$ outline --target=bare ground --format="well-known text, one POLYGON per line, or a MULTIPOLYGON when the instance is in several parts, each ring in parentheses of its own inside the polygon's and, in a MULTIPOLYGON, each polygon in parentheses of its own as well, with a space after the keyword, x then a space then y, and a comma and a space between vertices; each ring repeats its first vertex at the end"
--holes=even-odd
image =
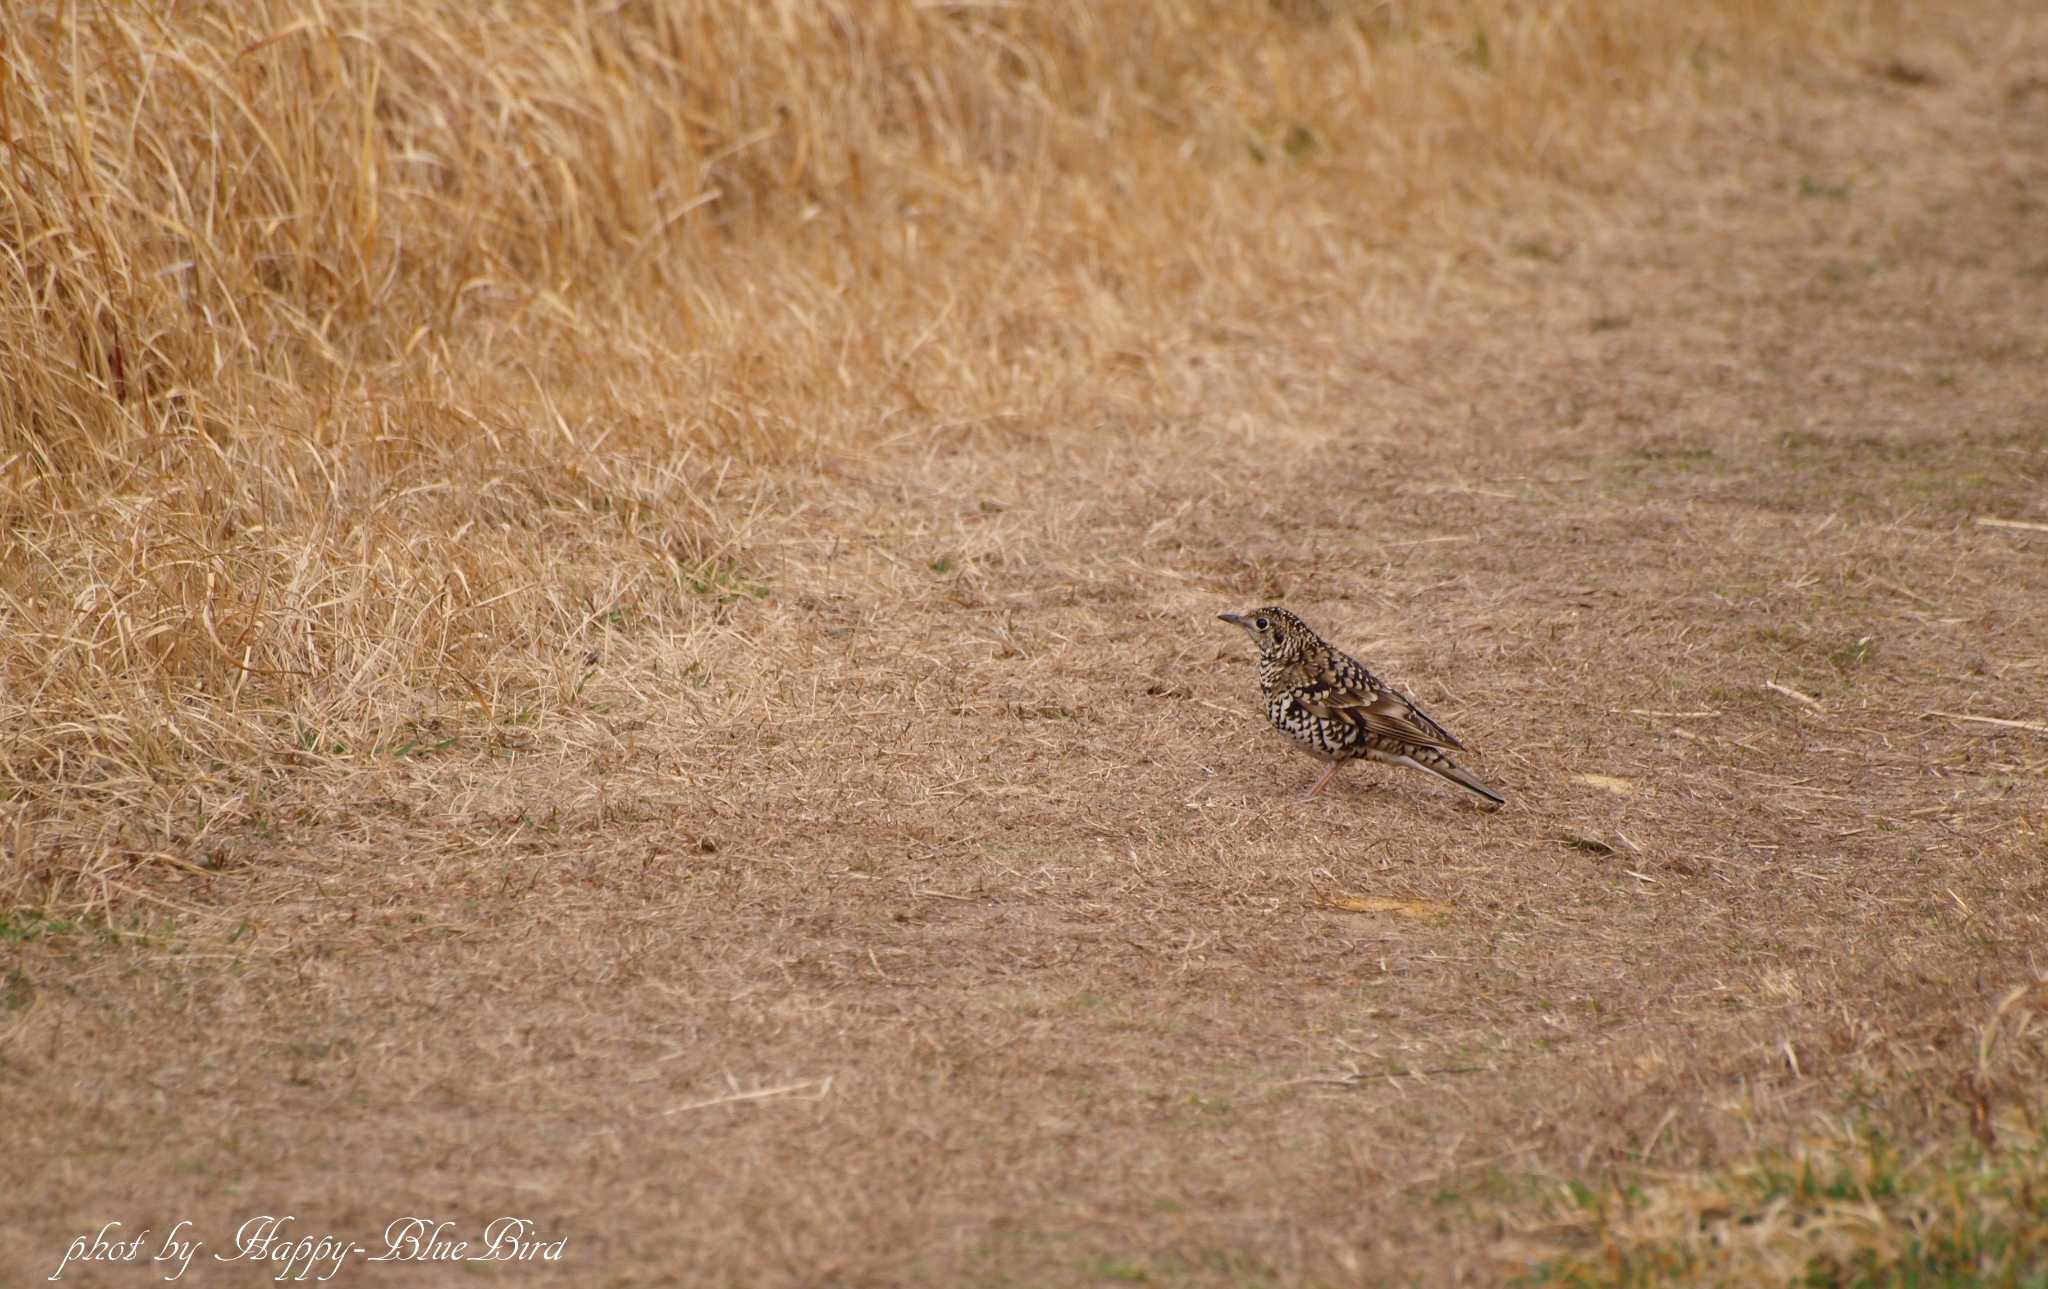
MULTIPOLYGON (((1175 370, 1258 369, 1265 393, 1164 423, 1134 402, 1116 423, 967 425, 773 475, 731 565, 704 588, 722 611, 687 634, 625 616, 590 656, 558 660, 578 734, 539 746, 523 726, 287 795, 143 936, 44 935, 8 945, 0 1104, 11 1107, 0 1265, 41 1281, 72 1236, 112 1219, 161 1232, 188 1218, 213 1248, 260 1211, 366 1241, 395 1216, 529 1217, 567 1252, 551 1269, 352 1265, 338 1283, 731 1284, 1493 1282, 1572 1242, 1542 1204, 1566 1180, 1718 1166, 1826 1115, 1873 1114, 1908 1141, 1950 1133, 1964 1112, 1948 1093, 1997 997, 2048 968, 2048 736, 1961 717, 2048 718, 2048 27, 1998 24, 1855 74, 1819 71, 1765 114, 1737 110, 1586 223, 1505 213, 1497 257, 1416 267, 1391 256, 1373 298, 1307 292, 1273 302, 1284 348, 1196 325, 1175 370), (1282 599, 1411 691, 1471 744, 1512 804, 1490 815, 1425 777, 1353 766, 1316 802, 1298 800, 1316 770, 1261 727, 1245 643, 1213 614, 1282 599)), ((69 1270, 78 1285, 136 1284, 141 1267, 69 1270)), ((217 1265, 198 1284, 259 1283, 269 1271, 217 1265)))

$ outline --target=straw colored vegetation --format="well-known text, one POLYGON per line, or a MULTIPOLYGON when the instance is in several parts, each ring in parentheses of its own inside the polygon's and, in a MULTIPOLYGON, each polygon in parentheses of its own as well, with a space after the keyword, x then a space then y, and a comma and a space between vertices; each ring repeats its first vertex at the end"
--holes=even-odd
MULTIPOLYGON (((527 1217, 568 1248, 547 1283, 1317 1284, 1502 1280, 2036 1283, 2044 1273, 2042 952, 2048 925, 2048 19, 2022 0, 1130 4, 257 2, 0 5, 0 1121, 0 1267, 41 1280, 76 1234, 194 1222, 212 1247, 263 1211, 369 1242, 395 1217, 527 1217), (1261 726, 1247 645, 1214 614, 1282 599, 1456 728, 1511 804, 1487 815, 1422 776, 1354 765, 1305 804, 1316 769, 1261 726)), ((424 1284, 432 1269, 353 1266, 344 1282, 424 1284)))
POLYGON ((1864 1116, 1846 1119, 1818 1116, 1800 1139, 1713 1173, 1672 1176, 1641 1170, 1627 1182, 1596 1189, 1574 1181, 1558 1188, 1551 1208, 1557 1231, 1592 1249, 1541 1263, 1530 1279, 1539 1283, 1908 1284, 1938 1285, 2035 1284, 2048 1274, 2048 1198, 2039 1191, 2048 1173, 2048 1137, 2044 1139, 2037 1069, 2009 1061, 2048 1006, 2048 978, 2017 987, 2001 999, 1981 1032, 1974 1067, 1961 1069, 1952 1090, 1969 1110, 1969 1142, 1941 1141, 1929 1147, 1891 1141, 1864 1116))

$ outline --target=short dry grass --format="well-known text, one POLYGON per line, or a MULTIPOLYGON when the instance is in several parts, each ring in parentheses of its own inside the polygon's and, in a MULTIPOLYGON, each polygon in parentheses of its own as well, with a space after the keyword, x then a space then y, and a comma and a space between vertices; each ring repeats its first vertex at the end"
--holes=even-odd
MULTIPOLYGON (((1337 5, 405 5, 13 5, 0 18, 0 1107, 12 1129, 0 1266, 40 1282, 76 1233, 194 1221, 211 1245, 266 1210, 366 1241, 396 1215, 526 1216, 570 1243, 562 1265, 499 1271, 507 1283, 1306 1283, 2041 1276, 2041 980, 2048 890, 2048 23, 2024 4, 1977 0, 1930 17, 1859 3, 1337 5), (1315 770, 1260 727, 1245 644, 1213 614, 1283 598, 1427 703, 1513 799, 1491 815, 1423 777, 1354 767, 1304 805, 1315 770)), ((343 1282, 437 1284, 435 1268, 354 1266, 343 1282)), ((127 1285, 147 1268, 97 1268, 65 1281, 127 1285)))

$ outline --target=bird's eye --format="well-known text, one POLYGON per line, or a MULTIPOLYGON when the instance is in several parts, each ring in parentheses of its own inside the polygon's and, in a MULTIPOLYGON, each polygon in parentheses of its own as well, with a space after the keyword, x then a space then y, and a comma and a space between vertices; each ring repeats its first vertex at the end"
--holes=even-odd
POLYGON ((1264 617, 1260 617, 1255 620, 1254 626, 1256 630, 1263 632, 1269 630, 1271 626, 1270 620, 1264 617))

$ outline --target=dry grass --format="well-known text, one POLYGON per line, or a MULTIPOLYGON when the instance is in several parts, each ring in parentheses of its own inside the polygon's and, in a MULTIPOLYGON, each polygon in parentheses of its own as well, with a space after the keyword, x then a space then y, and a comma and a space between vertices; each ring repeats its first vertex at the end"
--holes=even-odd
MULTIPOLYGON (((267 1205, 366 1240, 397 1214, 526 1215, 571 1241, 566 1283, 1486 1282, 1537 1264, 1581 1278, 1778 1274, 1811 1262, 1796 1238, 1716 1260, 1687 1195, 1843 1229, 1833 1196, 1751 1188, 1809 1151, 1814 1176, 1961 1178, 1995 1126, 1979 1208, 2021 1214, 2042 1183, 2026 1091, 2048 1070, 2037 1027, 1978 1042, 1999 999, 2040 971, 2048 798, 2044 335, 2048 25, 1991 0, 1925 19, 1854 3, 1452 5, 14 5, 0 22, 0 1111, 21 1127, 0 1179, 24 1199, 0 1259, 41 1279, 76 1232, 197 1220, 213 1243, 267 1205), (1425 781, 1350 769, 1318 803, 1252 714, 1249 659, 1213 613, 1284 596, 1467 735, 1514 804, 1486 816, 1425 781)), ((1897 1254, 1922 1214, 1894 1208, 1831 1258, 1897 1254)), ((428 1270, 354 1267, 357 1281, 419 1284, 428 1270)))
POLYGON ((1681 17, 1650 3, 1594 6, 1566 20, 1527 6, 1348 12, 1309 6, 812 7, 278 5, 16 6, 6 15, 0 300, 5 638, 4 776, 19 807, 12 898, 105 906, 141 865, 198 863, 258 817, 267 787, 320 764, 424 745, 457 725, 478 740, 515 716, 548 738, 601 624, 695 631, 713 610, 699 586, 747 566, 748 520, 770 506, 758 466, 895 442, 1041 436, 1064 424, 1130 431, 1184 419, 1228 390, 1272 414, 1299 398, 1262 371, 1215 372, 1213 359, 1311 318, 1354 323, 1385 310, 1374 285, 1416 226, 1448 254, 1473 235, 1469 208, 1547 190, 1520 180, 1557 177, 1556 204, 1627 179, 1637 120, 1717 93, 1726 68, 1867 27, 1860 10, 1733 2, 1681 17))
MULTIPOLYGON (((1869 1123, 1897 1122, 1900 1116, 1867 1104, 1841 1118, 1822 1116, 1802 1140, 1708 1175, 1647 1176, 1605 1195, 1579 1184, 1564 1189, 1554 1232, 1571 1231, 1598 1253, 1568 1255, 1541 1265, 1536 1281, 1563 1284, 1651 1283, 1776 1284, 1907 1283, 1942 1285, 2033 1283, 2048 1269, 2048 1145, 2039 1114, 2040 1011, 2048 1007, 2048 977, 2012 989, 1982 1026, 1974 1069, 1959 1071, 1956 1090, 1971 1109, 1973 1141, 1901 1146, 1869 1123)), ((1894 1092, 1907 1085, 1892 1069, 1886 1082, 1894 1092)))

